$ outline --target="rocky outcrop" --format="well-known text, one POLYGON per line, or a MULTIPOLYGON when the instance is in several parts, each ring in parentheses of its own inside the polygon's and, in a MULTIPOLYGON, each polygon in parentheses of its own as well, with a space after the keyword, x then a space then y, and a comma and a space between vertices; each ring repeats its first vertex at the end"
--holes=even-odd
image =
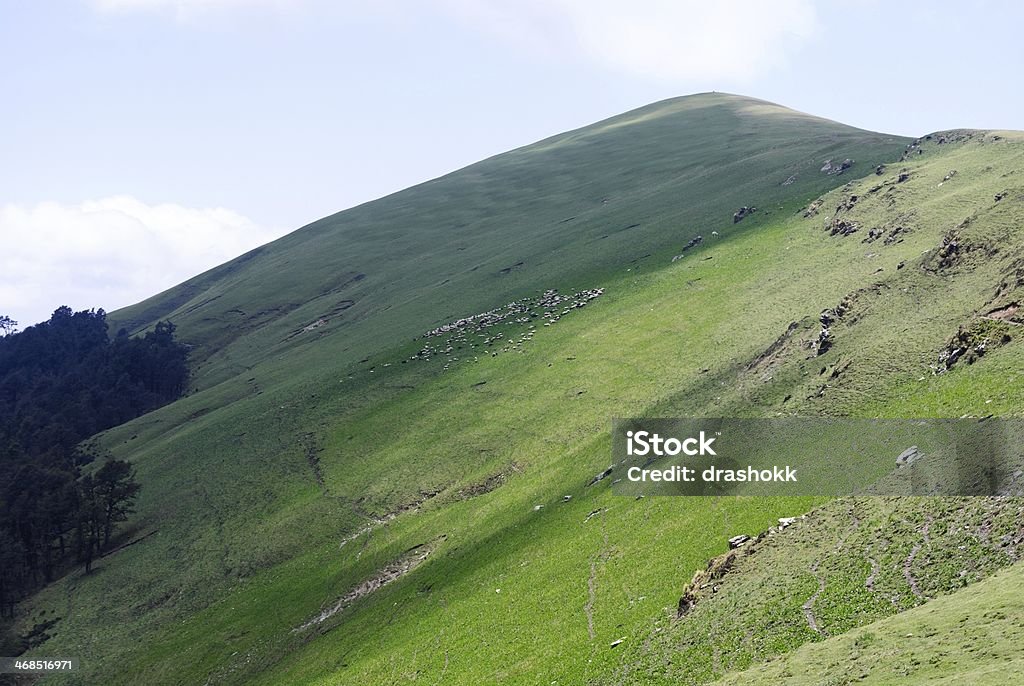
POLYGON ((737 223, 756 212, 758 208, 751 206, 743 206, 736 211, 733 216, 733 224, 737 223))

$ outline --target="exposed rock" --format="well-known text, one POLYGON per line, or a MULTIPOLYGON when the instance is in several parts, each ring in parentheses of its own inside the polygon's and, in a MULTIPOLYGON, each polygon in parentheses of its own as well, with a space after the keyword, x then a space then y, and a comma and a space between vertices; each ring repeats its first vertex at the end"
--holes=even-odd
POLYGON ((944 183, 950 180, 958 174, 957 170, 952 170, 944 177, 942 182, 944 183))
POLYGON ((590 512, 583 521, 583 523, 587 523, 591 519, 596 516, 605 512, 608 508, 600 508, 590 512))
POLYGON ((910 172, 906 170, 902 170, 897 178, 897 183, 902 183, 908 180, 911 176, 910 172))
POLYGON ((1005 306, 993 309, 986 313, 985 317, 991 319, 1003 320, 1008 321, 1012 321, 1020 308, 1020 304, 1018 302, 1014 301, 1005 306))
POLYGON ((688 613, 697 604, 699 591, 707 588, 715 581, 725 576, 732 568, 736 561, 736 553, 731 551, 709 560, 706 569, 696 571, 691 580, 684 589, 683 593, 679 601, 677 611, 677 618, 681 617, 688 613))
POLYGON ((823 326, 814 345, 817 357, 824 354, 832 347, 834 341, 829 329, 823 326))
POLYGON ((1007 195, 1007 191, 997 193, 994 197, 994 201, 998 202, 1005 198, 1007 195))
POLYGON ((875 167, 875 174, 880 176, 884 174, 886 170, 886 165, 882 164, 879 165, 875 167))
POLYGON ((918 460, 921 456, 918 446, 914 445, 903 451, 896 459, 897 466, 907 466, 918 460))
POLYGON ((684 253, 700 244, 703 240, 703 235, 697 235, 688 242, 682 249, 684 253))
POLYGON ((901 242, 904 240, 901 236, 906 233, 910 233, 910 229, 902 226, 897 226, 890 230, 890 231, 883 242, 886 245, 890 245, 901 242))
POLYGON ((851 195, 841 202, 837 207, 835 214, 838 215, 839 213, 848 211, 852 209, 856 203, 858 199, 858 195, 851 195))
POLYGON ((398 559, 382 568, 375 574, 348 592, 331 605, 303 624, 293 629, 293 633, 300 632, 320 624, 345 609, 357 600, 370 594, 409 573, 418 566, 445 540, 447 536, 443 535, 430 542, 417 545, 409 549, 398 559))
POLYGON ((741 221, 745 218, 757 211, 757 208, 752 206, 751 207, 743 206, 738 211, 734 213, 733 218, 733 224, 737 223, 741 221))
POLYGON ((842 236, 848 236, 859 230, 860 226, 857 222, 845 219, 835 218, 826 226, 831 236, 841 235, 842 236))
POLYGON ((595 484, 609 476, 612 472, 614 468, 614 464, 603 471, 593 477, 591 481, 586 486, 590 486, 595 484))
POLYGON ((740 534, 729 538, 728 542, 730 549, 735 549, 740 547, 750 540, 750 536, 745 534, 740 534))
POLYGON ((562 500, 563 502, 567 502, 571 501, 573 496, 571 495, 564 495, 562 500))
POLYGON ((813 202, 804 210, 803 215, 804 218, 810 218, 816 215, 821 207, 822 202, 820 199, 813 202))
POLYGON ((610 643, 610 648, 614 648, 618 646, 623 643, 625 639, 624 638, 620 638, 610 643))
POLYGON ((868 234, 862 241, 862 243, 869 243, 873 242, 879 238, 884 234, 884 230, 878 227, 869 229, 868 234))
POLYGON ((940 373, 950 369, 960 361, 964 361, 969 365, 974 363, 990 350, 1009 343, 1012 339, 1008 330, 1012 325, 1002 321, 982 318, 967 327, 961 326, 956 333, 939 354, 938 363, 935 373, 940 373))
POLYGON ((839 163, 833 163, 831 159, 825 160, 820 171, 830 175, 837 174, 835 175, 841 174, 855 164, 855 160, 848 158, 839 163))
POLYGON ((796 517, 784 517, 778 519, 778 524, 780 530, 787 528, 796 522, 798 518, 796 517))

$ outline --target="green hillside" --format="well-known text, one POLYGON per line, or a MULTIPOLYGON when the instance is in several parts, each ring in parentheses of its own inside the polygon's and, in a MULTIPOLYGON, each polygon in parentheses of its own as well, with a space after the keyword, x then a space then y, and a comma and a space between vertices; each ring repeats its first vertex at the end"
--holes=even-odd
POLYGON ((506 153, 382 199, 330 216, 111 317, 113 325, 136 330, 171 317, 185 339, 196 345, 197 387, 206 389, 258 363, 284 354, 305 356, 310 364, 339 366, 382 351, 384 341, 404 342, 436 326, 546 289, 597 285, 630 267, 645 270, 661 267, 691 239, 718 229, 722 236, 750 227, 849 178, 869 172, 878 161, 898 155, 906 140, 859 130, 752 99, 722 94, 707 94, 664 101, 506 153), (825 159, 838 165, 848 157, 856 163, 842 175, 820 172, 825 159), (740 207, 758 204, 762 210, 734 228, 732 216, 740 207))
MULTIPOLYGON (((38 645, 29 654, 79 655, 84 668, 67 683, 280 683, 285 684, 486 683, 703 683, 801 648, 939 597, 943 603, 999 585, 968 585, 1015 561, 1022 530, 1015 509, 956 508, 941 500, 826 502, 805 498, 624 498, 612 495, 608 480, 588 485, 610 463, 610 417, 832 415, 904 417, 1023 414, 1016 307, 1024 284, 1024 137, 1010 132, 946 132, 917 143, 845 127, 751 99, 715 94, 666 101, 497 157, 312 225, 112 317, 134 331, 170 317, 199 364, 190 396, 102 435, 101 444, 136 464, 143 491, 124 545, 98 562, 94 574, 72 573, 27 602, 18 628, 38 645), (687 617, 675 619, 678 600, 695 571, 726 550, 730 535, 765 531, 781 517, 810 512, 807 521, 770 538, 687 617), (983 352, 936 374, 957 331, 983 352), (809 351, 825 308, 838 310, 827 353, 809 351), (820 632, 809 625, 803 606, 823 582, 816 609, 820 632), (488 311, 493 314, 422 339, 431 328, 488 311), (851 593, 870 572, 877 563, 877 590, 851 593), (843 536, 856 509, 856 536, 843 536), (734 223, 741 206, 758 210, 734 223), (870 545, 888 535, 885 554, 870 545)), ((850 646, 833 638, 821 643, 839 655, 850 646)))
POLYGON ((1020 646, 1024 567, 1018 565, 953 596, 940 599, 921 607, 817 644, 809 645, 771 664, 733 675, 715 683, 754 686, 762 684, 923 684, 1005 684, 1017 681, 1022 667, 1020 646))

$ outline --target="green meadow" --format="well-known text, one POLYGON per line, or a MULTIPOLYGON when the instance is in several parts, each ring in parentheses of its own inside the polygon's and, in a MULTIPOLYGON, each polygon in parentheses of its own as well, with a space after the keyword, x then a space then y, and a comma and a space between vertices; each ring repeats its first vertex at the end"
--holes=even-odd
POLYGON ((169 317, 193 349, 194 386, 184 399, 100 435, 100 444, 135 464, 143 489, 121 546, 97 562, 93 573, 71 572, 23 605, 20 632, 57 620, 30 654, 79 656, 82 670, 46 683, 203 684, 455 684, 770 683, 853 683, 891 683, 891 674, 967 680, 988 664, 998 674, 1000 656, 1024 636, 1014 610, 1017 547, 1024 541, 1015 499, 634 498, 613 495, 610 477, 591 483, 610 463, 612 417, 946 417, 1021 416, 1023 353, 1015 310, 1024 282, 1024 136, 1008 132, 954 131, 915 141, 858 130, 736 95, 705 94, 655 104, 497 157, 326 219, 110 317, 135 333, 169 317), (417 358, 426 330, 552 289, 567 294, 594 287, 604 293, 546 326, 506 319, 485 331, 506 341, 417 358), (807 512, 806 518, 751 545, 683 618, 676 605, 695 572, 727 551, 730 536, 757 534, 807 512), (953 638, 963 624, 1002 636, 984 664, 969 658, 979 643, 953 638), (949 345, 960 330, 974 353, 947 368, 949 345), (819 347, 822 310, 834 310, 827 349, 819 347), (821 167, 848 159, 854 164, 838 175, 821 167), (744 205, 758 209, 735 224, 732 215, 744 205))

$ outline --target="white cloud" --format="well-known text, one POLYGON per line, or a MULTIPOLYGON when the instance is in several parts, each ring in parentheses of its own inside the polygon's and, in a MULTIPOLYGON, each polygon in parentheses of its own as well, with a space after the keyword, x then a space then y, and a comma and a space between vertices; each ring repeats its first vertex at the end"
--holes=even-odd
POLYGON ((99 306, 110 311, 139 301, 286 233, 282 230, 259 226, 246 217, 225 208, 190 208, 172 204, 149 205, 129 196, 117 196, 70 205, 47 202, 28 207, 14 204, 0 206, 0 236, 4 237, 0 253, 0 314, 7 314, 24 326, 47 319, 55 308, 65 304, 77 310, 99 306))
POLYGON ((813 36, 819 29, 813 0, 648 0, 517 0, 444 0, 444 5, 471 26, 544 53, 583 57, 610 69, 645 77, 668 80, 743 81, 782 65, 792 49, 813 36))

